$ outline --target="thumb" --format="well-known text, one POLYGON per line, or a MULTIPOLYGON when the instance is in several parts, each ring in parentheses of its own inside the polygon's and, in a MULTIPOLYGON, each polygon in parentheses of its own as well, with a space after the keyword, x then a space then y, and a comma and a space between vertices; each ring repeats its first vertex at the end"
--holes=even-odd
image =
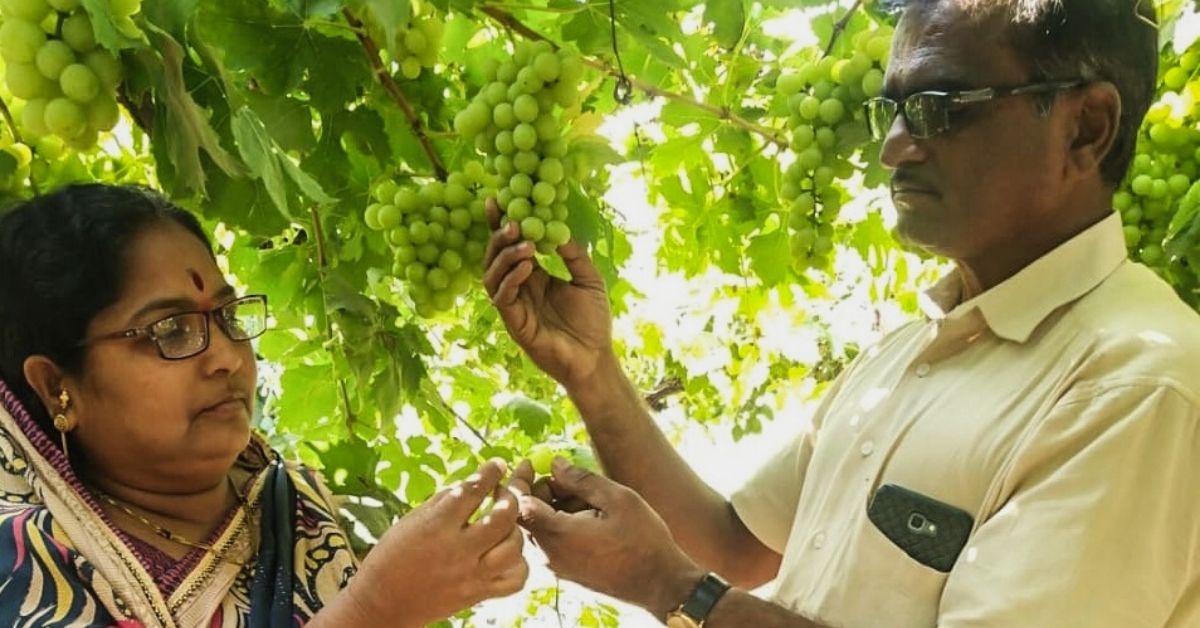
POLYGON ((574 498, 581 500, 591 507, 604 511, 610 502, 610 494, 615 482, 581 467, 571 465, 566 459, 556 456, 552 464, 552 475, 556 495, 559 499, 574 498))
POLYGON ((591 260, 584 246, 574 239, 571 240, 557 249, 572 278, 572 283, 586 287, 604 288, 604 282, 597 269, 591 260))

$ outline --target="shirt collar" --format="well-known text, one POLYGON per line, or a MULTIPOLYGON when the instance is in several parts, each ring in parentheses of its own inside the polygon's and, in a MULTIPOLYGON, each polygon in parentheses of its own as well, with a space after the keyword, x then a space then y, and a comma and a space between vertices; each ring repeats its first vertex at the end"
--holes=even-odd
POLYGON ((1079 298, 1097 286, 1126 260, 1127 256, 1120 216, 1115 212, 1026 267, 1002 283, 962 304, 962 277, 957 269, 921 295, 919 306, 929 319, 936 320, 963 315, 978 308, 989 327, 997 336, 1018 343, 1025 342, 1041 322, 1058 308, 1079 298))

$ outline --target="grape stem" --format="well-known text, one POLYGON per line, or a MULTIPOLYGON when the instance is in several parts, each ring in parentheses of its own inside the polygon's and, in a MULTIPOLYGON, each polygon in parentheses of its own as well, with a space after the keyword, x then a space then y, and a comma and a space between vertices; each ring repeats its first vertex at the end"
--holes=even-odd
MULTIPOLYGON (((787 148, 787 142, 777 130, 754 123, 734 113, 727 107, 720 107, 701 102, 692 97, 668 91, 631 76, 627 76, 633 87, 653 97, 660 97, 667 100, 706 111, 734 126, 758 135, 782 148, 787 148)), ((485 5, 479 8, 484 13, 512 31, 532 40, 545 41, 557 49, 561 46, 521 22, 514 16, 493 5, 485 5)), ((618 79, 623 75, 619 70, 600 60, 582 57, 585 64, 618 79)))
POLYGON ((448 178, 448 172, 422 125, 414 109, 396 82, 384 66, 377 43, 367 34, 362 22, 348 9, 343 9, 343 14, 348 24, 352 27, 364 50, 379 82, 402 110, 422 148, 429 158, 438 179, 444 181, 448 178))
MULTIPOLYGON (((25 143, 17 126, 9 108, 4 100, 0 97, 0 112, 12 132, 13 138, 16 143, 26 144, 32 153, 34 148, 25 143)), ((35 196, 41 195, 31 170, 29 177, 30 186, 35 196)))
POLYGON ((847 29, 850 21, 855 13, 862 6, 863 0, 856 0, 855 2, 842 18, 834 25, 829 42, 822 56, 827 58, 831 53, 836 43, 847 29))

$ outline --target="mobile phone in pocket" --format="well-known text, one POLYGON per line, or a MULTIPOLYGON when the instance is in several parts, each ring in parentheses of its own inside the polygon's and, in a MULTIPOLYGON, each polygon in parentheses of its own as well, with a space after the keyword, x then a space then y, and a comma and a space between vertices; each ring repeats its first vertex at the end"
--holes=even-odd
POLYGON ((968 540, 973 526, 973 518, 969 513, 928 496, 893 484, 886 484, 879 487, 873 496, 868 507, 868 517, 881 533, 913 559, 924 565, 947 574, 954 565, 968 540))

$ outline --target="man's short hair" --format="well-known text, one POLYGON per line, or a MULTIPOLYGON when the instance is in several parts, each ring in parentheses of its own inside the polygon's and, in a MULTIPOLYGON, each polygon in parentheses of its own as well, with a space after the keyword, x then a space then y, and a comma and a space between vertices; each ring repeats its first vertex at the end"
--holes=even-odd
POLYGON ((903 10, 913 8, 928 9, 950 1, 982 21, 1003 16, 1009 22, 1008 39, 1014 51, 1026 59, 1033 74, 1031 80, 1077 79, 1112 82, 1121 96, 1122 113, 1114 144, 1100 167, 1104 180, 1116 187, 1124 177, 1135 152, 1138 130, 1155 94, 1158 65, 1158 37, 1157 18, 1152 0, 895 0, 894 5, 903 10))

